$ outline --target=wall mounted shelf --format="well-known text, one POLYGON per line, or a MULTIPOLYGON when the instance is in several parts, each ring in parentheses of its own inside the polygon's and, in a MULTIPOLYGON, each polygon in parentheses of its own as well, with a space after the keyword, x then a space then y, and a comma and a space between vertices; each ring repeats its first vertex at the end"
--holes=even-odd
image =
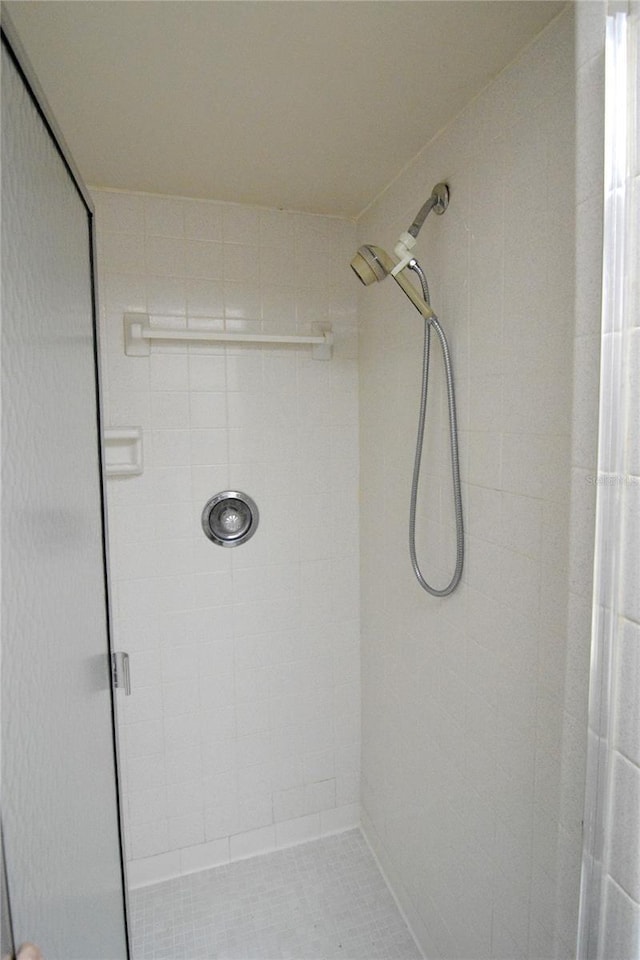
POLYGON ((314 335, 310 336, 241 333, 213 330, 198 330, 167 328, 151 326, 149 315, 140 313, 129 313, 124 315, 124 332, 125 354, 129 356, 146 356, 150 354, 150 340, 168 341, 242 343, 264 345, 288 345, 312 346, 312 358, 320 360, 331 360, 333 337, 332 331, 319 324, 313 324, 314 335))
POLYGON ((106 427, 103 433, 103 443, 105 472, 108 477, 115 476, 129 476, 142 474, 143 470, 142 437, 142 431, 140 427, 106 427))

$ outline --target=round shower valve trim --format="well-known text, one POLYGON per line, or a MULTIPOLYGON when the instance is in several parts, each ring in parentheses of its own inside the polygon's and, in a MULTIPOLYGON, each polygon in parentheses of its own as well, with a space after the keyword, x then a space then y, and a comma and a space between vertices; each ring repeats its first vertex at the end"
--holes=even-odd
POLYGON ((234 547, 244 543, 253 536, 257 529, 259 520, 259 514, 257 506, 253 499, 246 494, 238 491, 224 491, 217 494, 206 503, 202 513, 202 527, 205 534, 211 541, 221 546, 234 547))

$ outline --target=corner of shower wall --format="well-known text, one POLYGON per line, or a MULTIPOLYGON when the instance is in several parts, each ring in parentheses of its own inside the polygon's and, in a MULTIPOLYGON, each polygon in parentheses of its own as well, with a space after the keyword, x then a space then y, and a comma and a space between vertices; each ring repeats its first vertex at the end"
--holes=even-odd
MULTIPOLYGON (((437 180, 449 182, 452 200, 445 216, 425 225, 416 250, 429 279, 434 307, 450 339, 456 380, 468 560, 461 587, 451 598, 427 598, 413 580, 406 543, 406 520, 420 381, 421 323, 390 284, 360 290, 363 732, 362 824, 427 956, 571 957, 575 954, 586 742, 594 492, 586 477, 595 469, 601 230, 604 3, 570 5, 417 159, 362 218, 358 240, 391 247, 437 180), (381 527, 380 515, 399 518, 381 527)), ((436 384, 427 423, 418 552, 435 580, 445 581, 454 559, 449 467, 436 384)))
POLYGON ((345 220, 206 201, 95 190, 101 316, 100 321, 106 426, 143 428, 144 472, 107 479, 115 646, 130 653, 133 694, 120 700, 123 793, 130 883, 142 885, 352 827, 359 823, 358 382, 355 294, 347 266, 355 241, 355 224, 345 220), (163 327, 309 335, 314 322, 330 323, 335 337, 332 361, 322 362, 295 348, 153 341, 149 357, 124 355, 123 313, 141 312, 163 327), (199 516, 207 499, 224 489, 243 489, 258 503, 261 524, 253 539, 232 551, 215 546, 202 533, 199 516))

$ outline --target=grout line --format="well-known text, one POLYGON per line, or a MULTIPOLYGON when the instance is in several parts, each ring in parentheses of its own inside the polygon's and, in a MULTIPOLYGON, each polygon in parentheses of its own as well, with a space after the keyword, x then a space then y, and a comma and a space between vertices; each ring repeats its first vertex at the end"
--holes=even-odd
MULTIPOLYGON (((128 882, 128 888, 132 890, 139 890, 178 879, 182 877, 230 866, 236 863, 263 857, 282 851, 300 847, 332 837, 359 830, 359 824, 355 823, 353 825, 320 833, 316 836, 286 843, 244 856, 229 857, 229 859, 210 866, 197 867, 183 871, 180 866, 178 872, 174 872, 162 879, 154 879, 138 883, 128 882)), ((182 849, 191 849, 189 848, 179 848, 179 849, 163 853, 150 857, 127 860, 128 867, 142 860, 160 859, 172 854, 180 854, 182 849)), ((219 839, 229 841, 235 837, 241 837, 245 834, 242 833, 219 839)), ((292 821, 278 821, 284 826, 292 821)), ((274 835, 277 824, 273 823, 274 835)), ((250 833, 254 831, 246 831, 243 833, 250 833)), ((202 846, 206 843, 193 846, 202 846)), ((180 856, 178 862, 182 862, 180 856)))
POLYGON ((389 891, 403 920, 413 939, 420 956, 425 960, 426 958, 410 921, 392 886, 384 869, 377 855, 361 822, 359 830, 389 891))

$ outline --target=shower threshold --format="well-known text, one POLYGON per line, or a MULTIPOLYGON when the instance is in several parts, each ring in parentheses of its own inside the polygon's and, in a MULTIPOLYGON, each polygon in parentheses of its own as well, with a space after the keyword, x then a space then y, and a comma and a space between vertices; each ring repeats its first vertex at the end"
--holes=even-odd
POLYGON ((422 956, 360 831, 358 829, 130 891, 130 902, 133 960, 338 960, 417 960, 422 956))

